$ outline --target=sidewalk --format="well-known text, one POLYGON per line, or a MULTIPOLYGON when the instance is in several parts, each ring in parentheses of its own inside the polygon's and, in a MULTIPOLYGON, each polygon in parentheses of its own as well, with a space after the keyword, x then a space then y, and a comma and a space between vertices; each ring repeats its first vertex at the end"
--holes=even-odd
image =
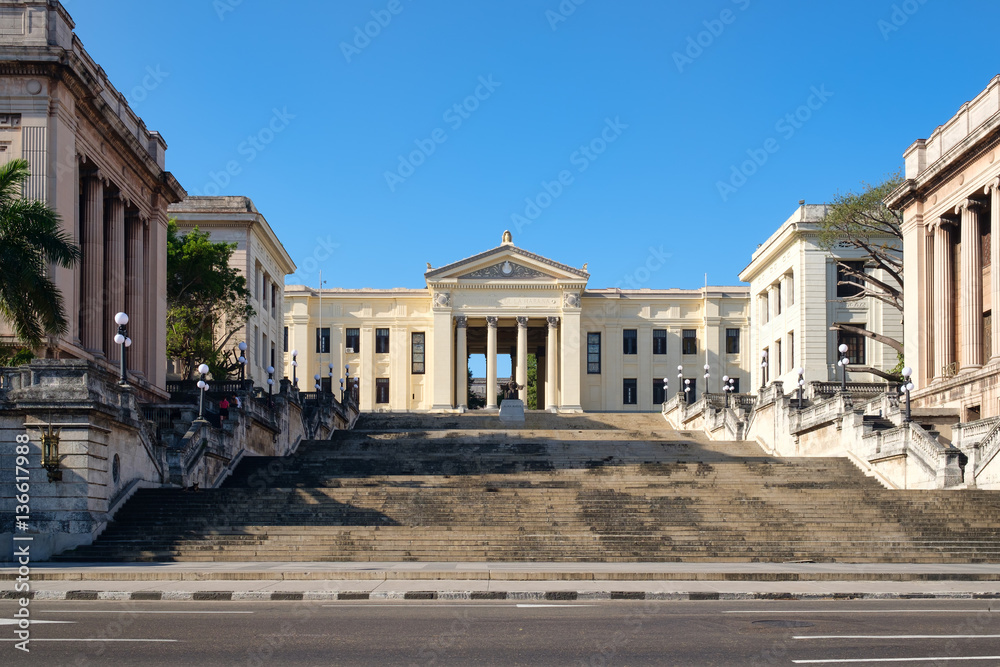
MULTIPOLYGON (((920 598, 953 599, 1000 598, 1000 564, 855 564, 833 563, 451 563, 410 562, 286 563, 184 563, 40 564, 31 566, 30 579, 35 600, 559 600, 612 600, 893 599, 920 598)), ((0 600, 25 596, 13 590, 17 568, 0 567, 0 600)))

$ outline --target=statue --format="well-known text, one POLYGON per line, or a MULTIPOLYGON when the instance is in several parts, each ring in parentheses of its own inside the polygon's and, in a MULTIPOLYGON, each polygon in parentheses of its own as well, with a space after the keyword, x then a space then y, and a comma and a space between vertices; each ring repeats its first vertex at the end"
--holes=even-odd
POLYGON ((512 377, 509 382, 502 386, 504 399, 518 399, 518 391, 525 387, 522 385, 518 385, 512 377))
POLYGON ((513 244, 512 238, 512 234, 509 230, 505 230, 502 236, 502 244, 513 244))

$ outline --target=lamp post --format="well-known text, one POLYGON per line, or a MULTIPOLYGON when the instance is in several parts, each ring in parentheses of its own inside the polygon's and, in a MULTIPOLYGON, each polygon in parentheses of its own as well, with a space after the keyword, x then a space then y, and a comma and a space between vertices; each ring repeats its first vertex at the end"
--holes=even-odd
POLYGON ((703 393, 706 397, 709 392, 710 369, 710 365, 706 363, 704 367, 705 374, 704 372, 705 387, 703 393))
POLYGON ((315 384, 314 386, 317 392, 321 392, 321 377, 318 373, 314 375, 315 384))
POLYGON ((345 403, 345 389, 344 378, 340 378, 339 383, 340 383, 341 399, 341 403, 345 403))
POLYGON ((330 394, 333 395, 334 365, 331 361, 328 365, 328 369, 330 382, 330 394))
POLYGON ((205 421, 203 416, 204 398, 205 392, 208 390, 209 384, 204 380, 209 371, 208 365, 203 363, 197 368, 201 376, 197 384, 200 391, 199 404, 199 412, 198 421, 205 421))
POLYGON ((59 446, 61 429, 53 430, 53 426, 50 421, 46 430, 39 429, 41 439, 42 459, 41 461, 42 467, 46 469, 49 482, 62 481, 62 471, 60 468, 61 457, 59 451, 59 446))
POLYGON ((268 374, 268 378, 267 382, 268 386, 269 404, 271 403, 273 394, 273 386, 274 382, 273 378, 274 368, 273 366, 269 366, 266 370, 268 374))
POLYGON ((847 366, 849 363, 849 359, 845 356, 848 350, 848 346, 842 342, 838 348, 839 352, 843 357, 837 362, 842 368, 842 391, 846 393, 846 378, 847 366))
POLYGON ((298 353, 297 350, 292 350, 291 354, 292 356, 292 361, 291 363, 293 371, 293 377, 292 384, 293 388, 297 389, 297 367, 298 363, 296 358, 298 353))
MULTIPOLYGON (((351 394, 351 384, 349 370, 349 363, 345 367, 345 385, 347 394, 351 394)), ((346 395, 345 398, 346 400, 346 395)))
POLYGON ((685 398, 686 402, 690 403, 690 393, 691 389, 690 384, 690 379, 684 379, 684 388, 685 398))
POLYGON ((768 358, 768 354, 767 350, 763 350, 761 357, 761 378, 762 382, 761 385, 761 389, 764 389, 766 385, 767 373, 768 358))
POLYGON ((728 375, 724 375, 722 379, 722 389, 724 393, 725 408, 729 409, 730 405, 729 393, 731 389, 729 382, 731 381, 728 375))
POLYGON ((911 422, 911 413, 910 392, 914 389, 914 385, 910 380, 912 373, 912 369, 909 367, 904 367, 902 373, 904 380, 904 384, 901 388, 901 392, 905 393, 905 401, 906 405, 905 409, 904 422, 911 422))
POLYGON ((114 320, 118 327, 117 333, 114 337, 114 343, 121 345, 120 362, 120 373, 119 386, 128 386, 126 364, 126 348, 131 347, 132 341, 128 336, 126 326, 129 321, 129 317, 125 312, 120 312, 115 315, 114 320))
POLYGON ((245 379, 245 368, 247 361, 246 354, 247 346, 246 342, 241 341, 238 345, 238 362, 240 365, 240 382, 242 383, 245 379))
POLYGON ((798 407, 800 411, 803 406, 803 395, 805 382, 804 377, 804 368, 801 367, 797 369, 798 377, 797 383, 798 389, 798 407))
POLYGON ((664 404, 668 401, 668 387, 669 385, 668 378, 664 377, 662 380, 663 384, 663 388, 664 404))

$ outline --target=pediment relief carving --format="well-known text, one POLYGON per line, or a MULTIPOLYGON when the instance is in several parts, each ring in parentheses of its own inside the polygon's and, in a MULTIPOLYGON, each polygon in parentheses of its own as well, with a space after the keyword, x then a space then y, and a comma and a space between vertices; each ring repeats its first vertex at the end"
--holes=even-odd
POLYGON ((459 276, 459 279, 486 279, 490 280, 503 279, 536 280, 553 279, 554 277, 527 266, 508 260, 459 276))

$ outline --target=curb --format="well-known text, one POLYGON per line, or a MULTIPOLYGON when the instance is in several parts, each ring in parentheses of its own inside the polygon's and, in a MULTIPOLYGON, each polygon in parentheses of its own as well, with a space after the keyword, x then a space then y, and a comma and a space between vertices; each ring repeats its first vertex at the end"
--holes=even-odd
POLYGON ((788 601, 847 600, 909 600, 913 599, 960 600, 1000 599, 1000 592, 972 593, 968 592, 928 594, 920 593, 741 593, 697 592, 573 591, 490 592, 486 591, 404 591, 355 592, 307 591, 300 592, 212 591, 107 591, 85 590, 61 591, 32 591, 22 594, 9 590, 0 592, 0 600, 28 599, 38 601, 275 601, 375 601, 398 600, 499 601, 608 601, 612 600, 697 601, 737 601, 760 600, 788 601))

